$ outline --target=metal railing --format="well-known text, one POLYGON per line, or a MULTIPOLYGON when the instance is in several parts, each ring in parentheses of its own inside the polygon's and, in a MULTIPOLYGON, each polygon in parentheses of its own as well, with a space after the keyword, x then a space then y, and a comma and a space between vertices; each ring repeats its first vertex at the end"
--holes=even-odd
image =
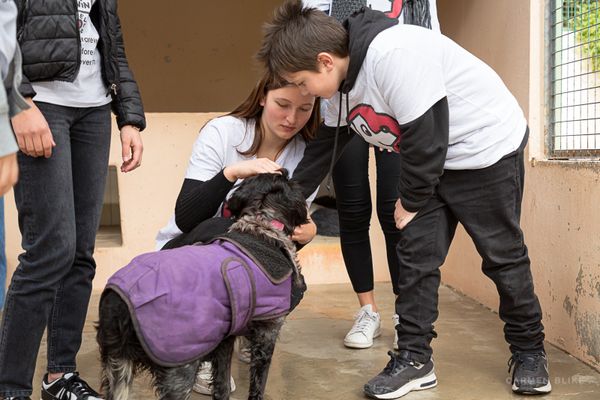
POLYGON ((549 65, 549 136, 548 145, 551 158, 600 158, 600 4, 600 0, 549 0, 549 52, 550 56, 549 65))

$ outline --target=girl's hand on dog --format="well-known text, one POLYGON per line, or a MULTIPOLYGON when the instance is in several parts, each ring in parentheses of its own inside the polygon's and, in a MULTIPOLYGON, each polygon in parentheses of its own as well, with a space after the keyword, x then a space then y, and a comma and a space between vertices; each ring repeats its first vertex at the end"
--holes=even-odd
POLYGON ((317 230, 316 224, 309 218, 309 222, 303 225, 296 227, 291 237, 292 240, 300 244, 304 245, 308 243, 316 236, 317 230))
POLYGON ((262 173, 280 173, 281 166, 268 158, 258 158, 258 159, 243 161, 233 164, 224 168, 223 173, 226 179, 232 182, 262 173))

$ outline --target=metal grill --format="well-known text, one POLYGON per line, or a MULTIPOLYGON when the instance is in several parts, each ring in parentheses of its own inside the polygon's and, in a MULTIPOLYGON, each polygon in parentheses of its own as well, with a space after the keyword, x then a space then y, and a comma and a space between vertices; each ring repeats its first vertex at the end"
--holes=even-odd
POLYGON ((550 156, 557 158, 595 158, 600 156, 600 6, 600 0, 549 0, 550 10, 550 66, 550 109, 549 142, 550 156))

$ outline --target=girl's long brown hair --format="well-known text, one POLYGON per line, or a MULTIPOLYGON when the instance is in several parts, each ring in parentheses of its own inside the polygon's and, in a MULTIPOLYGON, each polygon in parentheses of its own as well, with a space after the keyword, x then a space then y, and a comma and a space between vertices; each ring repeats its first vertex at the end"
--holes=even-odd
MULTIPOLYGON (((255 120, 255 135, 252 144, 249 149, 243 151, 237 150, 241 155, 248 156, 252 156, 256 155, 263 141, 264 133, 260 122, 263 110, 263 106, 260 105, 261 100, 265 99, 268 91, 278 89, 291 84, 282 79, 278 78, 267 72, 265 72, 250 94, 241 104, 228 114, 235 117, 255 120)), ((314 138, 317 129, 320 123, 320 102, 318 97, 314 104, 310 118, 298 133, 306 141, 314 138)))

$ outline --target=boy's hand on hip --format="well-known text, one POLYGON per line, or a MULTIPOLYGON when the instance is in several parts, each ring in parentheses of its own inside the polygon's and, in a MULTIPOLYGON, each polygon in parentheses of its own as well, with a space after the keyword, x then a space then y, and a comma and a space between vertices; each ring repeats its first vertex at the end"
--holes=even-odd
POLYGON ((143 149, 143 145, 140 132, 138 128, 131 125, 126 125, 121 128, 120 134, 122 146, 122 155, 123 163, 121 166, 121 172, 129 172, 137 168, 141 165, 143 149))
POLYGON ((417 212, 412 212, 406 211, 403 207, 400 199, 397 199, 395 206, 394 217, 397 229, 401 230, 416 216, 417 212))
POLYGON ((19 148, 25 154, 32 157, 42 157, 49 158, 52 153, 52 149, 56 144, 53 139, 52 133, 45 118, 31 98, 25 99, 30 106, 29 109, 21 112, 13 117, 11 120, 19 148))

